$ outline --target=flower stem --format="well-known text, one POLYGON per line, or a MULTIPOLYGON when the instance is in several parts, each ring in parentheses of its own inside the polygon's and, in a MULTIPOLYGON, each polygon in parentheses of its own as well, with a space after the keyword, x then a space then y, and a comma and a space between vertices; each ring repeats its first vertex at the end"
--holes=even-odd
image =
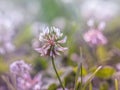
POLYGON ((80 77, 81 77, 80 90, 82 90, 82 63, 83 59, 82 54, 82 48, 80 46, 80 53, 81 51, 80 56, 80 60, 81 60, 78 66, 78 67, 75 79, 75 83, 74 90, 77 90, 78 87, 78 90, 79 90, 79 85, 77 85, 77 83, 79 76, 80 71, 81 72, 80 77))
POLYGON ((83 79, 82 81, 83 76, 82 78, 82 71, 83 73, 82 68, 82 63, 81 63, 80 67, 81 71, 80 69, 81 73, 80 75, 81 79, 80 90, 82 90, 82 83, 83 79))
POLYGON ((92 83, 90 81, 89 86, 89 90, 93 90, 92 87, 92 83))
MULTIPOLYGON (((80 89, 82 86, 82 62, 80 62, 78 66, 77 75, 76 73, 75 82, 74 90, 77 90, 77 83, 79 76, 80 71, 81 72, 81 76, 80 74, 81 78, 81 80, 80 89)), ((79 86, 78 87, 79 89, 79 86)))
POLYGON ((60 83, 63 89, 64 90, 65 90, 64 86, 63 86, 62 82, 58 73, 54 62, 54 58, 52 57, 51 56, 52 60, 52 64, 55 72, 60 83))
POLYGON ((115 90, 118 90, 118 81, 119 80, 115 79, 115 90))

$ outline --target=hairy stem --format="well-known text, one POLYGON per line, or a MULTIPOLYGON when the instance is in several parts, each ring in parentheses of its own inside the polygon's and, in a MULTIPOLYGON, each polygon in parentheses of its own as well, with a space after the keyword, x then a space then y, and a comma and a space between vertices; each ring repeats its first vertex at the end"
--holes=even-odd
POLYGON ((62 82, 58 73, 54 62, 54 58, 52 57, 51 56, 52 60, 52 64, 55 72, 60 83, 63 89, 64 90, 65 90, 64 86, 63 86, 62 82))

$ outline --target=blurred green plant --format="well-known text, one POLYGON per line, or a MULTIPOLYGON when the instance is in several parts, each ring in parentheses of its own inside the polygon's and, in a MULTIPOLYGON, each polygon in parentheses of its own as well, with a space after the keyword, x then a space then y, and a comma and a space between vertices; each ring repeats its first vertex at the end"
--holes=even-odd
POLYGON ((55 84, 51 84, 48 89, 49 90, 56 90, 57 89, 57 85, 55 84))
POLYGON ((112 77, 112 76, 116 71, 113 67, 109 66, 104 66, 103 68, 99 70, 96 74, 97 77, 104 79, 108 79, 112 77))

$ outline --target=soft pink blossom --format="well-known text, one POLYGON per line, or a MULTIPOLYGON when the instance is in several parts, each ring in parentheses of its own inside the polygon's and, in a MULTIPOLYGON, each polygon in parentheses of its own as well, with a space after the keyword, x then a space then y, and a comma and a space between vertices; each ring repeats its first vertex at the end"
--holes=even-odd
POLYGON ((42 81, 41 82, 42 76, 39 74, 37 75, 33 78, 31 77, 30 72, 31 68, 29 64, 26 63, 22 60, 18 61, 16 61, 11 64, 10 67, 10 72, 15 76, 17 87, 16 85, 17 89, 18 90, 40 90, 41 89, 42 81))
POLYGON ((13 62, 10 66, 10 72, 16 74, 16 75, 19 74, 23 74, 24 76, 24 73, 29 73, 31 69, 30 65, 26 64, 23 60, 21 60, 13 62))
POLYGON ((106 38, 100 30, 92 29, 91 29, 85 33, 83 37, 85 41, 89 43, 91 45, 95 45, 102 44, 103 45, 107 43, 107 39, 106 38))

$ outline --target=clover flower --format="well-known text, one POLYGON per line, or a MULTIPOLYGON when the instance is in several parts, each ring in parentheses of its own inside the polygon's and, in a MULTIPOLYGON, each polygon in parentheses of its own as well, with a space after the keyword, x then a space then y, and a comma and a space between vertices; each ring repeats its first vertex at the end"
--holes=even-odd
POLYGON ((89 31, 85 33, 83 37, 85 41, 93 45, 103 44, 101 45, 103 45, 107 43, 107 39, 106 38, 101 31, 93 29, 89 30, 89 31))
POLYGON ((26 63, 22 60, 17 61, 13 62, 10 66, 10 71, 13 75, 14 76, 15 74, 16 85, 18 85, 14 87, 17 87, 17 90, 41 90, 42 80, 41 82, 42 76, 41 74, 37 74, 34 78, 31 77, 30 72, 31 68, 29 64, 26 63))
POLYGON ((66 49, 67 51, 67 48, 62 46, 62 44, 66 43, 67 37, 63 37, 63 33, 60 32, 60 29, 54 27, 48 28, 48 27, 42 30, 44 31, 41 33, 40 32, 39 39, 41 46, 41 47, 34 50, 37 50, 40 54, 42 56, 46 56, 46 55, 55 57, 56 55, 60 55, 60 53, 65 51, 66 49))
POLYGON ((30 65, 26 64, 23 60, 21 60, 13 62, 10 66, 10 72, 16 74, 16 75, 21 74, 23 75, 25 73, 29 73, 31 69, 30 65))

